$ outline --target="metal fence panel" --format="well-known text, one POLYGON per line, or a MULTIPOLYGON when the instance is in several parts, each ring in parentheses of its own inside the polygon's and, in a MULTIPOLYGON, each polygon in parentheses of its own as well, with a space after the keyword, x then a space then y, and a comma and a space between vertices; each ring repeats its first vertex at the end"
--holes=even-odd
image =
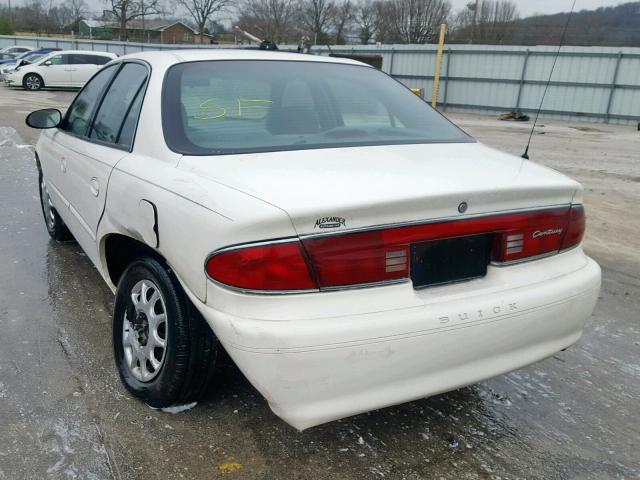
MULTIPOLYGON (((525 112, 535 112, 539 106, 558 48, 553 46, 450 45, 445 47, 439 102, 441 109, 495 113, 517 110, 525 112)), ((633 123, 640 121, 640 48, 622 47, 562 47, 542 108, 542 115, 568 119, 573 118, 602 122, 633 123)), ((410 87, 425 88, 425 96, 430 96, 433 81, 436 53, 436 45, 382 45, 378 46, 334 46, 331 50, 336 53, 378 54, 383 57, 383 69, 410 87)), ((314 51, 321 54, 329 54, 327 47, 317 46, 314 51)))
MULTIPOLYGON (((441 108, 449 110, 496 113, 510 111, 535 112, 539 106, 558 48, 553 46, 446 45, 438 100, 441 108)), ((625 123, 640 122, 640 48, 622 47, 562 47, 542 108, 542 115, 564 118, 578 118, 593 121, 625 123)), ((423 88, 427 99, 431 96, 437 49, 436 45, 370 45, 361 46, 314 46, 313 53, 324 55, 331 53, 377 54, 383 58, 382 70, 390 74, 409 87, 423 88)), ((31 37, 0 36, 0 47, 17 44, 38 47, 108 51, 121 55, 148 50, 161 50, 191 48, 234 48, 234 46, 200 45, 176 45, 124 42, 79 40, 31 37)), ((296 45, 282 45, 281 50, 296 50, 296 45)))

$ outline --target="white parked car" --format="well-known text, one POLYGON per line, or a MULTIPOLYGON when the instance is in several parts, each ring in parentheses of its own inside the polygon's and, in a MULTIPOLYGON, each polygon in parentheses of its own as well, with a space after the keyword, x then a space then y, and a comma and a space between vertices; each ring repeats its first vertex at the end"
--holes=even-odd
POLYGON ((14 58, 24 53, 34 50, 34 47, 24 46, 8 46, 0 49, 0 60, 11 59, 9 58, 14 58))
POLYGON ((39 90, 45 87, 82 87, 103 65, 118 57, 114 54, 107 52, 83 51, 57 51, 45 56, 35 62, 19 66, 3 75, 8 86, 21 86, 28 90, 39 90))
POLYGON ((147 52, 123 57, 105 67, 89 81, 63 116, 52 108, 31 113, 26 123, 44 129, 36 148, 42 207, 48 232, 56 241, 74 237, 116 294, 113 324, 115 362, 126 389, 155 408, 196 402, 212 377, 219 342, 279 416, 298 429, 374 409, 448 391, 531 364, 570 346, 578 340, 599 296, 600 268, 580 248, 585 226, 581 185, 565 176, 530 161, 493 150, 475 141, 395 80, 373 68, 352 60, 261 51, 201 51, 147 52))
POLYGON ((45 56, 50 54, 53 50, 49 51, 37 50, 33 50, 22 54, 17 57, 12 61, 8 61, 0 62, 0 81, 4 82, 7 74, 22 65, 25 65, 33 63, 39 60, 45 56))

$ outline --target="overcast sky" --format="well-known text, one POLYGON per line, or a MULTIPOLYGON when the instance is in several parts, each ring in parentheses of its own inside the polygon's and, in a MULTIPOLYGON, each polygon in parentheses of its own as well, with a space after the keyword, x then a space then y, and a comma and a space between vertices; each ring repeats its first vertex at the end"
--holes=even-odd
MULTIPOLYGON (((549 14, 547 13, 567 12, 571 10, 572 0, 514 0, 517 5, 521 17, 528 16, 538 13, 549 14)), ((620 1, 622 0, 576 0, 575 11, 586 10, 591 10, 603 6, 613 6, 633 0, 620 1)), ((472 0, 450 0, 455 10, 462 8, 472 0)))

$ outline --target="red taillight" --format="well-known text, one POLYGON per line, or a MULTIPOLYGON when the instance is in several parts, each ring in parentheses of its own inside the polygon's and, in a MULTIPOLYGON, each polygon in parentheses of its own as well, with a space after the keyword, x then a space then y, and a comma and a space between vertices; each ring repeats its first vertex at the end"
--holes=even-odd
POLYGON ((313 238, 303 240, 303 244, 308 254, 316 272, 320 288, 325 288, 390 281, 407 278, 409 274, 409 241, 397 241, 394 230, 378 230, 373 231, 313 238))
POLYGON ((545 211, 542 215, 532 217, 526 225, 503 232, 499 234, 494 253, 494 261, 501 262, 510 262, 548 254, 573 247, 581 242, 586 225, 583 205, 573 205, 568 209, 557 210, 558 215, 554 215, 552 210, 545 211))
POLYGON ((554 253, 573 246, 581 241, 585 227, 584 208, 580 205, 464 219, 367 231, 305 238, 301 240, 242 248, 222 252, 211 257, 206 264, 207 275, 221 283, 249 290, 294 290, 323 289, 404 280, 410 277, 411 245, 420 242, 472 235, 492 234, 494 239, 492 261, 503 263, 554 253))
POLYGON ((209 258, 206 264, 206 271, 211 278, 224 284, 235 287, 248 290, 278 290, 282 291, 311 289, 317 287, 312 279, 299 242, 292 241, 281 243, 275 243, 220 252, 209 258))
POLYGON ((568 225, 561 247, 562 250, 573 247, 582 241, 586 227, 586 218, 584 208, 582 205, 573 205, 570 211, 568 225))
POLYGON ((556 252, 560 249, 563 237, 565 233, 570 208, 547 210, 528 214, 528 218, 510 225, 497 235, 492 259, 496 262, 511 262, 556 252))

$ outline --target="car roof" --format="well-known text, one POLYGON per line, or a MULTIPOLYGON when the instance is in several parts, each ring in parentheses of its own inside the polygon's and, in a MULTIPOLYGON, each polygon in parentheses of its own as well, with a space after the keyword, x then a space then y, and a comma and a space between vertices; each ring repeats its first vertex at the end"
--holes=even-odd
POLYGON ((178 63, 209 60, 269 60, 292 61, 321 62, 368 66, 365 64, 352 59, 302 54, 290 52, 241 49, 202 48, 200 49, 180 49, 160 51, 137 52, 120 57, 122 59, 138 59, 146 61, 152 65, 155 63, 178 63))
POLYGON ((111 52, 98 51, 88 50, 55 50, 48 53, 59 54, 90 54, 110 56, 115 58, 117 55, 111 52))
POLYGON ((41 64, 40 63, 61 54, 87 54, 91 55, 93 54, 101 56, 107 56, 113 60, 117 58, 116 54, 109 52, 105 52, 85 50, 58 50, 44 53, 42 58, 39 59, 37 64, 41 64))

